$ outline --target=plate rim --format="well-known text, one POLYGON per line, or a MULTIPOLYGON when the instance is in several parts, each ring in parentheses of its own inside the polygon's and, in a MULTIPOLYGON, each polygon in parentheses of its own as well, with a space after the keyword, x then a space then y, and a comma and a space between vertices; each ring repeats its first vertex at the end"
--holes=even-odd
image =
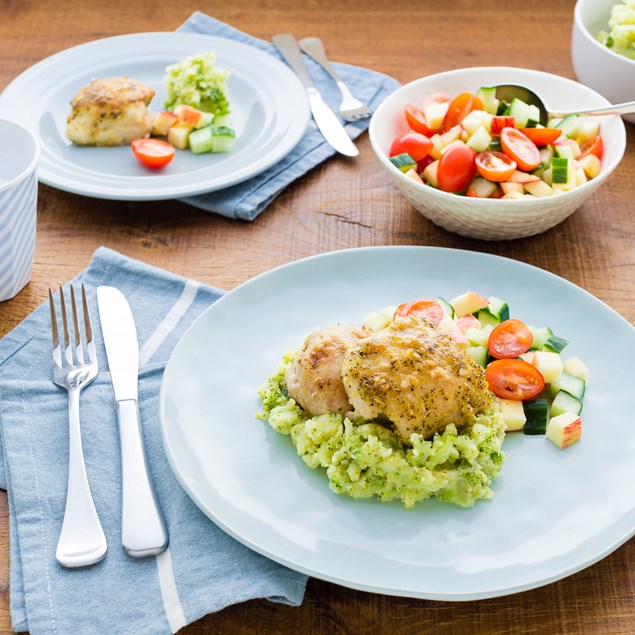
POLYGON ((400 597, 454 602, 473 601, 506 596, 539 588, 568 577, 593 565, 612 553, 635 535, 635 524, 597 552, 593 556, 546 576, 538 577, 504 588, 495 588, 466 593, 462 592, 455 594, 444 592, 435 593, 428 590, 400 589, 349 579, 307 566, 250 540, 228 525, 190 486, 170 449, 165 417, 166 375, 169 379, 168 369, 181 343, 200 320, 204 320, 206 315, 233 293, 270 275, 301 263, 327 258, 339 254, 358 252, 399 251, 416 251, 437 252, 441 254, 461 253, 493 261, 505 262, 531 270, 572 288, 600 305, 629 328, 635 337, 635 326, 610 306, 583 288, 567 279, 535 265, 513 258, 466 249, 446 247, 409 245, 383 245, 338 249, 301 258, 285 263, 265 271, 247 280, 226 293, 203 311, 188 327, 174 347, 165 367, 159 393, 159 413, 161 436, 165 453, 173 473, 185 491, 202 512, 224 531, 242 544, 262 555, 291 569, 315 578, 361 591, 400 597))
MULTIPOLYGON (((261 174, 289 154, 298 144, 306 132, 310 119, 310 111, 306 92, 300 80, 290 68, 280 60, 257 46, 229 37, 220 35, 181 31, 152 31, 121 34, 93 39, 58 51, 34 63, 13 79, 0 93, 0 117, 16 120, 14 104, 12 108, 9 101, 19 96, 22 85, 37 77, 39 73, 87 50, 116 46, 117 42, 152 39, 217 41, 248 52, 256 57, 264 56, 289 83, 295 97, 302 106, 289 132, 284 135, 275 152, 271 152, 269 159, 252 171, 248 171, 233 179, 226 179, 223 184, 210 187, 204 181, 196 185, 162 187, 156 184, 146 189, 133 185, 120 184, 113 187, 105 187, 99 184, 82 184, 81 180, 56 175, 50 164, 40 165, 38 169, 38 180, 42 183, 63 191, 94 198, 110 200, 147 201, 175 199, 221 191, 244 182, 261 174)), ((44 141, 32 122, 26 124, 44 147, 44 141)), ((161 175, 152 174, 153 179, 161 175)))

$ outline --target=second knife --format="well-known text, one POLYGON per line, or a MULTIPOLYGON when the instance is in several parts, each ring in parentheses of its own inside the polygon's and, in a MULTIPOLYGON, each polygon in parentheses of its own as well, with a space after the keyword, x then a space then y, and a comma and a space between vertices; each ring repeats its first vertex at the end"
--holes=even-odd
POLYGON ((314 84, 308 72, 302 57, 302 53, 294 36, 290 34, 281 34, 273 37, 272 41, 280 53, 302 81, 306 89, 312 114, 317 126, 327 142, 337 151, 346 156, 353 157, 358 155, 359 151, 348 135, 344 127, 335 114, 324 101, 314 84))
POLYGON ((101 286, 97 290, 98 308, 110 374, 116 402, 120 437, 122 480, 122 544, 127 554, 132 557, 142 557, 159 554, 168 547, 168 535, 149 472, 143 437, 138 400, 138 384, 139 350, 134 319, 125 296, 115 287, 101 286))

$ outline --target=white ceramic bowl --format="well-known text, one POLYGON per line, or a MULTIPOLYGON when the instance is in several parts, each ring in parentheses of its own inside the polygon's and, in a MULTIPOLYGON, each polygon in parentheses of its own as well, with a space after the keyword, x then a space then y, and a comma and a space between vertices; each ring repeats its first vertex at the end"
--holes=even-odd
POLYGON ((600 118, 604 147, 604 157, 601 173, 594 179, 568 192, 550 197, 517 200, 481 199, 450 194, 411 180, 392 165, 388 159, 389 148, 394 139, 408 130, 404 114, 404 107, 409 103, 418 104, 425 96, 442 91, 452 96, 465 92, 476 92, 479 87, 510 83, 523 85, 537 92, 550 107, 566 110, 604 106, 610 102, 590 88, 565 78, 528 69, 499 67, 482 67, 450 71, 421 78, 399 88, 382 103, 371 119, 369 133, 371 144, 380 162, 394 183, 418 211, 434 223, 450 231, 469 237, 490 240, 508 240, 538 234, 556 225, 576 210, 611 174, 622 158, 626 142, 625 128, 621 118, 614 116, 600 118))
MULTIPOLYGON (((607 30, 612 7, 618 0, 578 0, 575 6, 571 49, 573 67, 578 81, 593 89, 615 104, 631 101, 635 101, 635 61, 614 52, 596 40, 597 34, 602 30, 607 30)), ((624 116, 626 120, 635 123, 635 114, 624 116)))

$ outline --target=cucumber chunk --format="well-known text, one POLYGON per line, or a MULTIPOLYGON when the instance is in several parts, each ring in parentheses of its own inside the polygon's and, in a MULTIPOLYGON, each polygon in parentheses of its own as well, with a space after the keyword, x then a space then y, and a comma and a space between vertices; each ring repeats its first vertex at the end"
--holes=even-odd
POLYGON ((569 341, 552 333, 546 341, 543 347, 543 351, 544 350, 560 353, 568 345, 569 341))
POLYGON ((553 395, 557 395, 557 392, 564 391, 581 401, 583 399, 586 387, 586 382, 582 378, 570 373, 565 370, 561 374, 557 380, 551 384, 551 390, 553 395))
POLYGON ((551 412, 553 417, 557 416, 566 412, 570 412, 576 415, 581 413, 583 404, 581 400, 575 397, 564 390, 560 390, 556 395, 552 403, 551 412))
POLYGON ((483 367, 487 367, 488 357, 488 350, 486 346, 469 346, 464 349, 472 358, 477 364, 483 367))
POLYGON ((551 179, 554 184, 558 183, 565 184, 569 181, 569 158, 562 156, 554 157, 551 159, 552 174, 551 179))
POLYGON ((581 127, 580 129, 581 122, 580 117, 576 114, 570 114, 563 118, 555 127, 561 129, 566 136, 572 138, 576 138, 580 135, 581 127))
POLYGON ((538 435, 545 434, 549 418, 549 407, 546 399, 537 399, 531 401, 523 402, 523 407, 526 417, 526 421, 523 427, 523 432, 528 435, 538 435))
POLYGON ((389 161, 398 169, 404 173, 413 168, 416 168, 416 161, 407 153, 403 153, 389 158, 389 161))
POLYGON ((530 117, 531 112, 531 107, 526 103, 518 98, 514 98, 511 103, 509 109, 509 115, 515 118, 516 125, 518 128, 522 128, 526 127, 527 122, 530 117))
POLYGON ((496 87, 482 87, 477 91, 476 96, 482 101, 484 110, 489 114, 496 115, 500 102, 496 97, 496 87))
POLYGON ((442 297, 437 297, 437 301, 443 310, 444 315, 448 316, 452 318, 454 317, 454 309, 450 303, 442 297))
POLYGON ((214 125, 212 128, 212 152, 217 153, 225 153, 230 151, 233 145, 235 138, 235 131, 231 128, 224 126, 218 126, 214 125))
POLYGON ((210 125, 202 128, 194 130, 189 134, 188 142, 190 150, 195 154, 207 153, 212 151, 213 135, 212 128, 210 125))
POLYGON ((532 344, 529 350, 543 350, 544 345, 549 338, 553 335, 551 328, 547 326, 540 328, 536 328, 532 326, 527 326, 532 334, 533 338, 532 344))
POLYGON ((510 315, 509 306, 505 301, 492 296, 490 297, 488 306, 481 310, 486 313, 488 313, 499 323, 509 319, 510 315))

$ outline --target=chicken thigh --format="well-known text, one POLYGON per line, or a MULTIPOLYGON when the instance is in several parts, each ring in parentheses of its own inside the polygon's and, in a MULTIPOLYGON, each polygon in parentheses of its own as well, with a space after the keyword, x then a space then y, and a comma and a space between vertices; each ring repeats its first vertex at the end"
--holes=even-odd
POLYGON ((148 137, 152 129, 152 116, 146 108, 155 94, 152 88, 138 81, 124 77, 111 77, 100 79, 95 79, 81 89, 71 102, 72 110, 67 120, 67 138, 77 145, 112 146, 128 144, 135 139, 148 137))
POLYGON ((305 410, 313 416, 330 412, 345 414, 352 410, 348 397, 343 385, 340 369, 344 355, 349 348, 359 342, 361 338, 368 337, 372 333, 367 327, 353 324, 342 324, 316 330, 307 337, 301 350, 286 370, 285 379, 290 396, 305 410))
POLYGON ((342 370, 344 387, 355 412, 365 419, 385 416, 392 422, 399 437, 406 443, 412 433, 419 433, 428 438, 444 430, 449 423, 461 424, 473 421, 476 415, 487 410, 492 403, 492 395, 486 382, 483 368, 475 363, 448 334, 436 328, 424 318, 415 314, 394 320, 389 326, 360 341, 349 349, 344 356, 342 370))

